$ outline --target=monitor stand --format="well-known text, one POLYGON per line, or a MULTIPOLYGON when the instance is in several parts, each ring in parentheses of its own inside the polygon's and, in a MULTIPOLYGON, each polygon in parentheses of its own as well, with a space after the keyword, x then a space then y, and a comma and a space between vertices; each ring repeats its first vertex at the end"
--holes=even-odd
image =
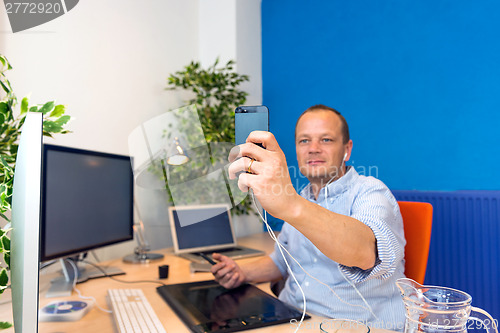
POLYGON ((73 261, 73 265, 69 261, 70 259, 58 259, 62 267, 62 276, 56 278, 51 281, 51 286, 46 294, 46 298, 57 297, 63 297, 70 296, 72 293, 75 273, 75 266, 77 269, 77 283, 81 283, 91 279, 126 274, 121 269, 114 267, 100 267, 100 269, 87 265, 85 268, 77 266, 79 265, 73 261))

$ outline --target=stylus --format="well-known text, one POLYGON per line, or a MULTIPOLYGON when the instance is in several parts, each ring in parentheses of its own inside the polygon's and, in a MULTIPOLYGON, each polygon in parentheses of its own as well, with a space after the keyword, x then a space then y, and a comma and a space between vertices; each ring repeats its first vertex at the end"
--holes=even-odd
POLYGON ((198 254, 210 263, 210 264, 214 265, 217 263, 214 260, 205 254, 204 253, 200 253, 198 254))

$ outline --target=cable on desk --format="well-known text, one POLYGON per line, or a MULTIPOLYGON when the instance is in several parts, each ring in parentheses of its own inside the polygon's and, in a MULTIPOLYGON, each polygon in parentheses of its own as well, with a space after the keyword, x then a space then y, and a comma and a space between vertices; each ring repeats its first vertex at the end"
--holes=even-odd
POLYGON ((56 263, 58 261, 56 260, 50 260, 52 261, 45 262, 40 264, 40 270, 42 270, 56 263))
POLYGON ((123 283, 129 284, 144 283, 152 283, 159 284, 163 286, 167 285, 160 281, 150 280, 143 280, 127 281, 121 280, 114 277, 106 273, 102 268, 95 264, 85 260, 82 260, 83 263, 90 265, 94 267, 100 271, 106 277, 118 282, 123 283))
POLYGON ((98 309, 106 313, 112 313, 114 312, 103 308, 99 305, 94 297, 90 296, 83 296, 78 288, 76 288, 76 284, 78 277, 78 269, 76 265, 73 260, 69 259, 65 259, 66 261, 70 263, 74 270, 73 286, 73 290, 78 294, 79 298, 86 300, 87 299, 92 300, 98 309))

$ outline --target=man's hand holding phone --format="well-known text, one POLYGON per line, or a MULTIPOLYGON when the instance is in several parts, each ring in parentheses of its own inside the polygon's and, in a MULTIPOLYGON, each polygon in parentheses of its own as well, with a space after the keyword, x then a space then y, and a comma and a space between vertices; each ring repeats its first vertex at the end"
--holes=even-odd
POLYGON ((238 187, 245 193, 250 187, 264 209, 272 215, 286 220, 288 216, 295 214, 294 209, 294 202, 300 198, 292 185, 287 165, 285 156, 273 134, 265 131, 253 131, 247 138, 245 143, 235 147, 230 151, 229 161, 233 163, 229 166, 229 175, 232 180, 238 177, 238 187), (256 144, 262 144, 263 148, 256 144))

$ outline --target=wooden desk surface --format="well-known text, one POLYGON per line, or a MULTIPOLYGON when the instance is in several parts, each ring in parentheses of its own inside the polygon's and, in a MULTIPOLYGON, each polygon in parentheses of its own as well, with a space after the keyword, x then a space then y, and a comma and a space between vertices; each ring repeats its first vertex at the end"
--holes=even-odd
MULTIPOLYGON (((143 291, 165 328, 168 332, 189 332, 188 329, 156 291, 159 284, 153 283, 141 283, 127 284, 118 282, 108 278, 100 278, 76 285, 84 296, 93 296, 101 307, 108 308, 105 298, 108 289, 115 288, 139 288, 143 291)), ((169 278, 160 281, 166 284, 171 284, 214 279, 210 273, 191 273, 188 260, 175 256, 172 249, 152 252, 162 253, 166 256, 161 260, 146 264, 131 264, 123 263, 121 258, 107 262, 104 264, 122 268, 127 274, 116 278, 125 281, 150 280, 158 280, 158 265, 169 265, 169 278)), ((39 332, 44 333, 111 332, 115 332, 112 315, 101 311, 95 306, 81 320, 74 322, 39 322, 39 332)), ((264 250, 268 252, 272 251, 274 243, 267 233, 263 233, 240 239, 239 244, 264 250)), ((8 293, 0 296, 0 321, 12 321, 12 314, 11 303, 4 303, 10 297, 8 293)), ((45 297, 45 292, 49 284, 47 276, 40 275, 40 308, 49 303, 58 299, 45 297)), ((289 323, 252 330, 256 332, 293 332, 297 326, 289 323)), ((324 318, 313 316, 308 320, 304 321, 300 331, 320 332, 319 325, 324 318)), ((257 285, 263 290, 270 293, 269 283, 257 285)), ((74 294, 70 297, 63 298, 63 300, 79 300, 78 296, 74 294)), ((255 260, 255 257, 238 261, 239 262, 255 260)), ((14 332, 13 327, 2 332, 14 332)))

